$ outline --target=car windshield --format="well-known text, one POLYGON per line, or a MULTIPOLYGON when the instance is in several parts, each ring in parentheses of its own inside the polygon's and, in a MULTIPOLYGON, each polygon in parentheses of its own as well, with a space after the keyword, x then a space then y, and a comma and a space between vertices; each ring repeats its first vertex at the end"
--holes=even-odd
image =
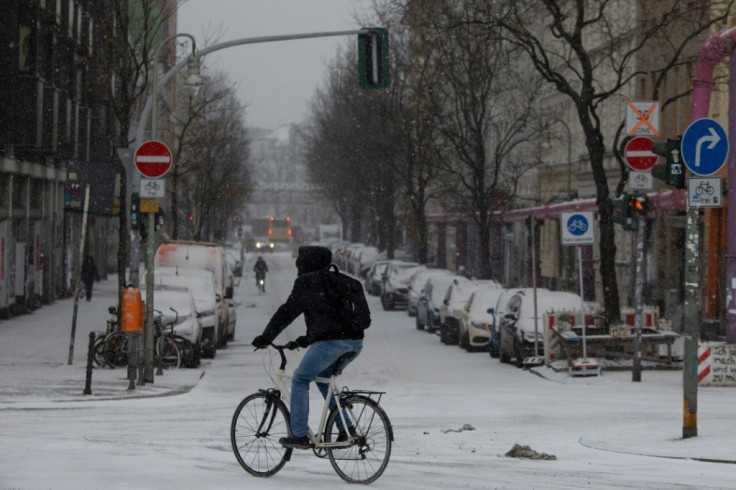
POLYGON ((211 279, 205 276, 194 276, 167 274, 156 274, 155 281, 156 284, 175 286, 184 286, 191 290, 196 299, 209 300, 214 300, 214 285, 211 279))
POLYGON ((166 317, 173 318, 177 313, 180 319, 192 314, 192 306, 189 295, 185 291, 163 290, 157 289, 154 294, 154 309, 159 311, 166 317), (176 310, 175 314, 170 308, 176 310))
MULTIPOLYGON (((544 291, 546 292, 538 292, 538 299, 537 314, 541 315, 547 312, 556 311, 579 311, 581 307, 581 299, 579 295, 573 293, 544 291)), ((522 301, 521 312, 521 317, 534 318, 534 305, 533 296, 530 295, 522 301)))

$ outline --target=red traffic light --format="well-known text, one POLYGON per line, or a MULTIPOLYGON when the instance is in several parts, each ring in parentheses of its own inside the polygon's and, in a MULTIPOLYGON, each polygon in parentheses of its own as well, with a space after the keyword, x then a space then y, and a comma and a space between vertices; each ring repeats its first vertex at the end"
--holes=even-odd
POLYGON ((194 216, 193 218, 193 214, 189 214, 187 218, 190 223, 193 222, 194 216))

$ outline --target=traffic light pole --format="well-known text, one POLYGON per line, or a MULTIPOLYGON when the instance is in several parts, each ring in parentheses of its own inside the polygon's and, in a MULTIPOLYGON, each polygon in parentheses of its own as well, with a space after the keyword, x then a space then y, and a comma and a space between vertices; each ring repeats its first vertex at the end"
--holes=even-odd
POLYGON ((685 300, 683 334, 684 338, 683 369, 683 389, 684 393, 683 408, 683 438, 687 438, 697 436, 697 393, 698 389, 697 362, 699 331, 699 296, 700 267, 698 255, 699 243, 699 209, 688 202, 687 215, 685 254, 685 300))
POLYGON ((641 382, 641 360, 642 356, 641 347, 641 336, 643 320, 643 278, 645 267, 646 253, 646 217, 644 212, 637 212, 637 217, 636 268, 635 275, 636 279, 635 292, 635 308, 636 312, 635 319, 634 355, 633 359, 632 378, 632 382, 641 382))

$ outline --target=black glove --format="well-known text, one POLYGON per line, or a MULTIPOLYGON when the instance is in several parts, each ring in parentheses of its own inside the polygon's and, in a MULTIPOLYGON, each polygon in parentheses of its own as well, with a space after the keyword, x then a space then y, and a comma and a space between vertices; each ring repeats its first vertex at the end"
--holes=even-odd
POLYGON ((266 339, 263 335, 259 335, 253 339, 252 344, 256 349, 263 349, 269 346, 271 342, 266 339))
POLYGON ((309 342, 306 336, 301 336, 296 339, 296 340, 288 342, 286 345, 287 349, 292 350, 294 350, 298 348, 305 348, 309 346, 309 342))

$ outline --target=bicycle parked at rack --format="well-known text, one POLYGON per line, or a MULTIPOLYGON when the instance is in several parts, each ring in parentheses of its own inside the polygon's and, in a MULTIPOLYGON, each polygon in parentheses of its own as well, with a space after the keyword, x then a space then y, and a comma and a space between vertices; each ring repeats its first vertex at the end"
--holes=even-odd
MULTIPOLYGON (((343 480, 352 483, 371 483, 380 477, 389 462, 393 437, 393 431, 390 421, 379 403, 384 392, 359 390, 339 389, 336 381, 343 358, 354 353, 348 353, 336 362, 330 378, 316 378, 315 382, 328 385, 328 389, 317 432, 308 431, 314 454, 321 458, 329 458, 332 467, 343 480), (337 405, 329 411, 331 399, 337 405)), ((257 477, 270 477, 282 469, 286 462, 290 460, 293 448, 281 447, 279 439, 290 435, 290 416, 288 411, 291 375, 285 372, 287 361, 284 351, 298 348, 294 342, 283 345, 270 344, 279 353, 281 360, 279 368, 269 375, 274 384, 272 388, 262 389, 245 397, 238 406, 233 416, 231 426, 231 443, 236 459, 247 472, 257 477)))
POLYGON ((179 347, 179 341, 175 338, 178 337, 182 341, 187 341, 181 337, 177 336, 174 331, 178 316, 177 312, 171 308, 175 313, 176 317, 166 325, 163 324, 163 314, 158 310, 154 310, 156 314, 154 321, 155 342, 154 359, 156 366, 160 362, 162 368, 167 369, 174 369, 180 367, 182 360, 182 354, 179 347))
POLYGON ((110 306, 108 309, 110 316, 106 323, 106 332, 97 332, 94 348, 94 360, 97 365, 103 367, 123 367, 127 365, 127 340, 125 334, 119 330, 117 313, 119 312, 115 306, 110 306))

